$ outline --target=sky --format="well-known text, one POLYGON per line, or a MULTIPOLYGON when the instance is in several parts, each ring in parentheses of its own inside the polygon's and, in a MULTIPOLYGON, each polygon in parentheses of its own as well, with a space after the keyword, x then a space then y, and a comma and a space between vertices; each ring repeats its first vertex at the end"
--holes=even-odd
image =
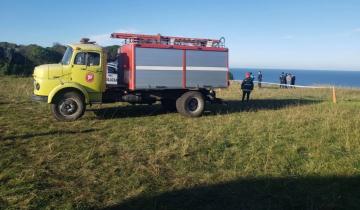
POLYGON ((216 38, 225 37, 230 54, 230 66, 234 68, 267 68, 300 69, 349 70, 360 70, 360 0, 224 0, 218 1, 206 0, 184 0, 180 1, 162 0, 155 1, 127 0, 33 0, 0 0, 0 42, 4 41, 22 44, 36 44, 44 46, 50 46, 56 42, 64 44, 77 42, 83 37, 89 37, 102 45, 121 44, 120 40, 109 39, 111 32, 123 32, 147 34, 156 34, 203 38, 216 38))

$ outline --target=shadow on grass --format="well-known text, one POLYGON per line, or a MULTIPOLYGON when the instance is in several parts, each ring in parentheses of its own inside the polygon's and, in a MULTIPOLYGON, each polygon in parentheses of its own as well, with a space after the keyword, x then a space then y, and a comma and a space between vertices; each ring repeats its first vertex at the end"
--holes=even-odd
POLYGON ((220 105, 216 104, 208 108, 213 114, 222 114, 238 112, 249 111, 270 110, 274 110, 281 109, 287 107, 297 106, 301 106, 319 103, 323 101, 319 100, 305 99, 253 99, 255 100, 251 100, 248 102, 242 102, 239 100, 234 100, 224 101, 226 105, 220 105))
MULTIPOLYGON (((256 99, 249 102, 244 102, 233 100, 228 101, 224 101, 226 104, 217 104, 209 105, 205 111, 204 115, 226 114, 247 111, 270 110, 274 110, 284 108, 284 107, 295 106, 309 105, 310 104, 319 103, 322 101, 316 100, 294 99, 256 99)), ((150 105, 133 105, 118 107, 113 107, 96 109, 92 109, 89 111, 93 111, 98 118, 103 119, 123 118, 130 117, 138 117, 159 115, 169 113, 169 112, 163 109, 160 104, 150 105)))
POLYGON ((105 119, 122 118, 133 117, 154 116, 169 113, 169 111, 164 110, 160 104, 156 104, 152 105, 131 105, 115 107, 102 108, 98 109, 92 109, 88 111, 93 111, 96 116, 100 119, 105 119))
POLYGON ((24 140, 36 137, 45 136, 60 134, 62 135, 65 134, 76 134, 87 133, 92 132, 97 130, 95 129, 84 129, 86 130, 74 131, 50 131, 48 132, 32 133, 20 135, 9 136, 2 138, 0 136, 0 139, 5 140, 15 140, 17 139, 24 140))
POLYGON ((182 209, 202 210, 215 209, 220 209, 225 210, 229 209, 260 210, 264 209, 275 210, 307 209, 316 210, 349 209, 360 209, 360 195, 359 191, 360 183, 360 177, 299 177, 297 178, 253 178, 243 179, 215 185, 205 186, 200 186, 192 188, 172 191, 155 194, 150 193, 126 200, 118 205, 110 206, 104 209, 169 209, 173 210, 182 209))

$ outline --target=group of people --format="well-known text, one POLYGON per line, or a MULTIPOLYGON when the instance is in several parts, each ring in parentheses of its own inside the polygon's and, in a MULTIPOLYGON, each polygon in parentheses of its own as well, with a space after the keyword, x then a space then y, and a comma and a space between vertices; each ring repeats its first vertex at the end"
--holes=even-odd
MULTIPOLYGON (((246 97, 246 101, 249 101, 250 96, 251 92, 254 88, 254 80, 255 78, 252 72, 247 72, 245 73, 245 77, 243 80, 241 84, 241 88, 243 92, 242 99, 242 101, 244 101, 246 97)), ((296 78, 295 75, 294 75, 290 73, 286 73, 282 72, 279 78, 280 80, 280 88, 294 88, 296 78)), ((261 88, 261 84, 263 80, 263 75, 261 71, 259 71, 257 77, 258 83, 258 87, 261 88)))
POLYGON ((294 89, 294 86, 288 86, 291 85, 295 85, 295 81, 296 79, 295 75, 294 75, 290 73, 286 73, 282 72, 279 78, 280 82, 280 88, 289 88, 293 87, 294 89))

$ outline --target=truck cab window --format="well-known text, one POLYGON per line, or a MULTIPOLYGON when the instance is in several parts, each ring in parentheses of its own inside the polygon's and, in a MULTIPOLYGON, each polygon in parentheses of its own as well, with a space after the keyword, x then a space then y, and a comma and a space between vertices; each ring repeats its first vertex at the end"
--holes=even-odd
POLYGON ((100 54, 98 53, 91 52, 87 53, 87 65, 90 66, 99 66, 100 64, 100 54))
POLYGON ((77 53, 76 58, 75 56, 74 64, 77 65, 85 65, 85 53, 81 52, 82 53, 77 53))
POLYGON ((61 64, 65 65, 69 65, 70 63, 71 58, 72 56, 73 50, 72 48, 68 46, 65 52, 61 61, 61 64))
POLYGON ((114 74, 118 73, 117 72, 116 68, 112 67, 108 67, 108 73, 114 74))

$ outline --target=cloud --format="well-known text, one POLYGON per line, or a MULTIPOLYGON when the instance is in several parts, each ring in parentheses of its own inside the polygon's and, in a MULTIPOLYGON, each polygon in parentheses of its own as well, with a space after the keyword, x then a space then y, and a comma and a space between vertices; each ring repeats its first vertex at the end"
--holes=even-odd
POLYGON ((360 26, 359 28, 355 28, 354 31, 356 32, 360 32, 360 26))
POLYGON ((121 44, 121 41, 118 39, 116 39, 110 38, 111 33, 115 32, 126 33, 138 33, 139 31, 135 29, 119 29, 108 33, 96 34, 87 36, 89 37, 91 41, 95 41, 98 44, 102 46, 117 45, 121 44))

